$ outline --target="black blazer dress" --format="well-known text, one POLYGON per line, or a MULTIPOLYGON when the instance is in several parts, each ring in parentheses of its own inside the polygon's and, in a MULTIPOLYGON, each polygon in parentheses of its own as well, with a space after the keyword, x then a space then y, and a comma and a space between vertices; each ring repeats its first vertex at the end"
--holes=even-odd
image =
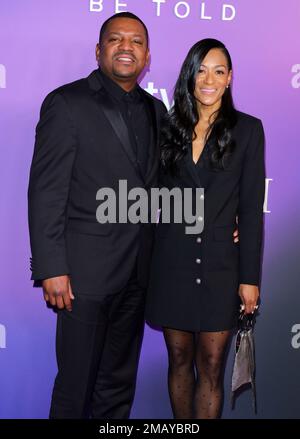
POLYGON ((185 234, 186 222, 157 223, 146 305, 146 320, 151 324, 175 329, 191 331, 221 331, 236 327, 240 299, 238 295, 239 284, 258 285, 260 277, 263 224, 263 208, 265 181, 264 150, 264 135, 262 123, 259 119, 238 111, 238 120, 233 132, 236 146, 224 170, 215 171, 205 163, 206 144, 197 165, 193 163, 191 149, 179 163, 179 171, 176 176, 160 171, 160 186, 168 188, 191 188, 204 187, 204 217, 199 219, 204 222, 203 232, 196 234, 185 234), (238 220, 239 243, 234 243, 233 235, 238 220))

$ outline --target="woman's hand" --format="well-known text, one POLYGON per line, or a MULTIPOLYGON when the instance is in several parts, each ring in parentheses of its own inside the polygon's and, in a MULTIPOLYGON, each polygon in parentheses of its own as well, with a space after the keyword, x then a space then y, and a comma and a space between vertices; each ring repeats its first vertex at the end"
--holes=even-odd
POLYGON ((244 309, 245 314, 255 313, 253 312, 258 308, 257 301, 259 297, 259 291, 258 287, 254 285, 244 284, 240 284, 239 289, 239 295, 241 299, 244 309))

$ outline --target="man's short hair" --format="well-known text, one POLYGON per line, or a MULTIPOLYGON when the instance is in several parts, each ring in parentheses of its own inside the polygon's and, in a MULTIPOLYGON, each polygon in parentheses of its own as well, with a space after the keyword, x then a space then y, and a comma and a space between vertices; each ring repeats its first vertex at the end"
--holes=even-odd
POLYGON ((130 12, 122 12, 115 14, 107 19, 102 25, 100 30, 99 39, 99 43, 101 46, 101 41, 109 23, 113 20, 117 18, 128 18, 139 21, 142 25, 143 26, 145 31, 146 37, 147 47, 149 44, 149 37, 148 30, 145 24, 139 17, 134 14, 130 12))

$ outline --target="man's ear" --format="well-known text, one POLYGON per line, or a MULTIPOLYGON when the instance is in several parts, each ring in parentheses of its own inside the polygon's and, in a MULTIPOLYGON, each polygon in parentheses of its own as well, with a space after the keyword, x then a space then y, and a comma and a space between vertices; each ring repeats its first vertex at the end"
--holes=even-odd
POLYGON ((98 42, 96 45, 95 51, 96 59, 99 66, 100 52, 100 45, 98 42))
POLYGON ((147 48, 146 59, 146 65, 149 66, 150 62, 150 55, 151 57, 150 52, 149 48, 147 48))

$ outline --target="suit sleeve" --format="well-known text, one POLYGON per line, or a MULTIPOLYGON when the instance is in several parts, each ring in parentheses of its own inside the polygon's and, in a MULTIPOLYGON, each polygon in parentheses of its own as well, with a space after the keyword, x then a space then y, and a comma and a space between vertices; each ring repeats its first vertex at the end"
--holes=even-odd
POLYGON ((28 210, 30 238, 32 256, 31 260, 32 280, 40 280, 69 273, 66 255, 65 238, 65 228, 67 212, 67 207, 72 171, 76 149, 76 140, 75 129, 64 97, 56 91, 46 97, 41 109, 40 119, 37 126, 34 152, 31 166, 28 193, 28 210))
POLYGON ((239 283, 255 285, 259 284, 260 275, 263 226, 263 208, 265 188, 264 138, 264 133, 261 121, 257 122, 251 133, 244 160, 241 178, 239 200, 238 220, 240 257, 239 258, 239 283))

